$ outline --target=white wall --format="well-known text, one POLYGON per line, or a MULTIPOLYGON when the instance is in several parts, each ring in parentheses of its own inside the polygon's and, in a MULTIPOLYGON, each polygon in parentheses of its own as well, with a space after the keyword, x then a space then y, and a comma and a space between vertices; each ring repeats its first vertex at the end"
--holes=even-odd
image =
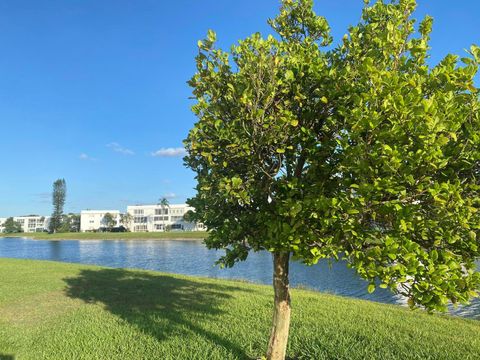
POLYGON ((4 228, 4 226, 3 226, 5 221, 6 221, 7 218, 0 218, 0 232, 3 232, 4 228))
POLYGON ((186 212, 194 209, 185 204, 173 204, 163 207, 160 205, 143 205, 127 206, 127 213, 131 215, 132 221, 129 228, 133 232, 158 232, 165 231, 165 227, 169 226, 173 230, 180 230, 191 231, 204 230, 203 226, 193 223, 184 221, 183 217, 186 212))
POLYGON ((118 226, 120 222, 120 211, 116 210, 82 210, 80 216, 80 231, 82 232, 91 231, 95 231, 102 227, 107 227, 103 220, 105 214, 109 213, 113 216, 116 221, 116 226, 118 226))
POLYGON ((40 216, 16 216, 18 217, 13 217, 14 221, 19 222, 22 227, 22 231, 27 233, 36 232, 42 232, 48 230, 48 226, 50 217, 40 216))

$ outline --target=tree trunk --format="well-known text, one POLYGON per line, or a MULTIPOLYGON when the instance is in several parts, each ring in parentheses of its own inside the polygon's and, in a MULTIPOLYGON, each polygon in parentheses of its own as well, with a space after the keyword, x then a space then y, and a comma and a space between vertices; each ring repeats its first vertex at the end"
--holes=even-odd
POLYGON ((273 272, 274 302, 274 309, 272 329, 268 347, 267 356, 267 360, 284 360, 285 358, 288 339, 290 320, 291 307, 290 304, 289 281, 289 258, 290 254, 287 252, 275 252, 273 255, 273 263, 274 267, 273 272))

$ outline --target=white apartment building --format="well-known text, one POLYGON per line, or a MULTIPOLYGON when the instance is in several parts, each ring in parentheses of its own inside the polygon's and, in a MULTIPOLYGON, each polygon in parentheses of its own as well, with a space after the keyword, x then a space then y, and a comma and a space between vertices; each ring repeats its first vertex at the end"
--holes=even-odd
POLYGON ((32 232, 42 232, 48 230, 49 223, 50 217, 41 216, 35 215, 30 215, 28 216, 24 216, 14 217, 14 221, 19 222, 22 227, 23 232, 29 233, 32 232))
POLYGON ((116 210, 82 210, 80 216, 80 232, 96 231, 103 227, 106 227, 107 225, 104 220, 105 214, 110 213, 116 221, 116 225, 114 226, 119 226, 120 222, 120 211, 116 210))
POLYGON ((127 207, 127 213, 131 215, 132 220, 129 229, 133 232, 159 232, 164 231, 168 228, 172 230, 197 231, 205 230, 204 229, 203 225, 185 221, 184 216, 185 212, 194 209, 185 204, 171 204, 167 206, 161 206, 163 205, 136 205, 127 207))
MULTIPOLYGON (((22 228, 22 232, 28 233, 37 232, 42 232, 48 230, 49 223, 50 217, 41 216, 37 215, 29 215, 27 216, 19 216, 13 217, 13 220, 19 223, 22 228)), ((4 232, 4 224, 7 218, 0 218, 0 232, 4 232)))

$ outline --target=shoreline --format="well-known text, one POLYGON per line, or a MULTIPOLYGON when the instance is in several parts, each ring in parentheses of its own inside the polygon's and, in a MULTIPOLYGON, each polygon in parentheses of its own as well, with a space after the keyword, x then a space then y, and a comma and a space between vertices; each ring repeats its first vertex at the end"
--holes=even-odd
POLYGON ((111 240, 134 241, 161 241, 165 240, 186 241, 201 241, 205 239, 208 233, 204 232, 175 232, 143 233, 134 233, 128 232, 126 233, 55 233, 57 234, 30 233, 0 234, 0 239, 5 238, 13 238, 37 240, 46 240, 65 241, 74 240, 78 241, 82 240, 95 241, 111 240))
POLYGON ((48 238, 37 238, 25 236, 19 236, 9 237, 1 236, 0 240, 4 238, 10 238, 25 239, 39 241, 203 241, 205 238, 70 238, 66 239, 48 238))

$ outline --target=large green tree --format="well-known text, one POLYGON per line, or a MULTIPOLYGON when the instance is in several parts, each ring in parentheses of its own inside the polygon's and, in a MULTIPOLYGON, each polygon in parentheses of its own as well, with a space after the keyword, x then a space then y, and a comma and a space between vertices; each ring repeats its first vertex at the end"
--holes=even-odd
POLYGON ((102 224, 104 225, 110 230, 117 225, 117 221, 116 217, 112 214, 108 212, 103 216, 102 220, 102 224))
POLYGON ((66 198, 66 183, 64 179, 57 179, 53 184, 52 199, 53 211, 50 220, 50 231, 54 233, 58 232, 61 228, 62 224, 63 211, 66 198))
POLYGON ((133 220, 133 217, 129 212, 120 215, 120 222, 125 228, 126 229, 130 231, 130 227, 133 220))
POLYGON ((417 25, 412 16, 417 3, 413 0, 366 3, 360 23, 352 28, 336 48, 327 50, 331 40, 327 21, 314 13, 312 0, 284 0, 278 16, 269 22, 278 35, 265 38, 257 33, 241 41, 227 52, 215 47, 216 34, 210 30, 206 39, 199 42, 196 73, 190 81, 197 102, 192 109, 199 119, 185 141, 187 166, 196 171, 197 195, 188 201, 195 209, 193 216, 210 230, 205 242, 208 247, 227 251, 220 260, 226 267, 246 259, 250 251, 269 250, 273 258, 274 315, 267 355, 267 359, 284 359, 290 322, 289 263, 291 257, 312 265, 325 258, 344 259, 369 283, 367 290, 372 293, 378 285, 408 297, 411 307, 421 306, 429 310, 445 310, 448 303, 464 303, 476 295, 480 280, 474 261, 479 254, 477 235, 480 227, 479 199, 480 137, 479 92, 473 82, 480 60, 480 48, 473 46, 465 59, 449 54, 433 68, 427 62, 432 19, 427 17, 417 25))
POLYGON ((58 232, 79 232, 80 230, 80 216, 79 214, 69 213, 70 214, 65 214, 61 216, 61 224, 59 230, 58 228, 58 232))
POLYGON ((16 221, 15 221, 13 217, 8 217, 3 224, 4 229, 3 230, 4 233, 18 233, 22 232, 22 227, 20 223, 16 221))

